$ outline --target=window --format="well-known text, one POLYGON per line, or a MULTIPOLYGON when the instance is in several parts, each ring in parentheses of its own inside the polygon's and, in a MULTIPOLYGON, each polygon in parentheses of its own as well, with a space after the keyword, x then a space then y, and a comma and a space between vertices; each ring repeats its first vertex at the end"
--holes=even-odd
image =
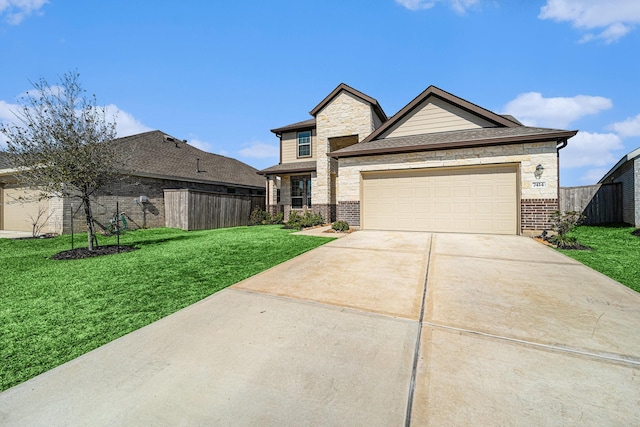
POLYGON ((311 157, 311 131, 306 131, 304 132, 298 132, 297 137, 297 157, 311 157))
POLYGON ((307 176, 295 176, 291 177, 291 192, 292 208, 302 208, 306 203, 307 208, 311 206, 311 178, 308 174, 307 176))

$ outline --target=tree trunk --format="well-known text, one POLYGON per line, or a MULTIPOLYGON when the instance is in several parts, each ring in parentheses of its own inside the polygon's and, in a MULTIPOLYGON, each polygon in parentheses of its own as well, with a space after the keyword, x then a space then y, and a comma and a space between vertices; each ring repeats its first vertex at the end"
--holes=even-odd
POLYGON ((89 196, 85 194, 82 197, 82 202, 84 206, 87 227, 88 247, 89 251, 94 251, 94 236, 95 232, 94 231, 93 220, 90 201, 89 196))

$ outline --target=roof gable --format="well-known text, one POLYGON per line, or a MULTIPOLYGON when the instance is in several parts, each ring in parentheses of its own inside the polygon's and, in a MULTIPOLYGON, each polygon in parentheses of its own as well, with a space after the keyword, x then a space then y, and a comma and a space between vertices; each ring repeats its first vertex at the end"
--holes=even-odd
POLYGON ((628 163, 640 158, 640 148, 637 148, 621 158, 597 183, 606 183, 609 179, 613 177, 617 177, 620 173, 619 172, 625 169, 628 163))
POLYGON ((370 104, 376 114, 383 123, 388 119, 377 100, 343 83, 341 83, 313 109, 309 112, 314 117, 336 97, 343 91, 344 91, 360 99, 365 102, 370 104))
POLYGON ((405 136, 421 134, 492 127, 520 127, 520 123, 507 117, 492 112, 434 86, 430 86, 375 131, 361 142, 365 143, 377 139, 389 137, 405 136))

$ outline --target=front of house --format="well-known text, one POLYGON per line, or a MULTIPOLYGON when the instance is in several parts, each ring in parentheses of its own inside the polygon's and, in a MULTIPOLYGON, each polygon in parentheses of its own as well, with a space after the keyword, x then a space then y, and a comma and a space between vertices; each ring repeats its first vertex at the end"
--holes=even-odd
POLYGON ((311 119, 271 130, 280 138, 280 163, 259 172, 267 178, 267 206, 272 212, 283 211, 286 219, 292 210, 309 210, 321 214, 328 220, 343 220, 360 229, 507 234, 535 234, 549 227, 548 215, 558 209, 559 172, 558 151, 578 132, 525 126, 512 117, 494 113, 433 86, 429 87, 389 119, 376 100, 342 83, 311 111, 311 119))

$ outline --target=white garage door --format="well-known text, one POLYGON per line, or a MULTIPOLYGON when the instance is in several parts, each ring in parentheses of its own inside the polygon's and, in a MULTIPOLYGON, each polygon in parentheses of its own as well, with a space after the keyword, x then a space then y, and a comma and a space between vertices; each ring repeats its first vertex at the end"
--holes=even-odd
POLYGON ((483 233, 502 234, 517 234, 518 197, 516 171, 516 166, 495 166, 467 168, 382 172, 363 173, 362 202, 362 228, 372 230, 392 230, 483 233))
POLYGON ((40 201, 38 200, 40 192, 36 190, 25 189, 21 188, 4 188, 2 196, 2 226, 4 230, 21 231, 32 231, 32 225, 34 220, 40 215, 40 222, 46 220, 48 213, 48 201, 45 199, 40 201))

